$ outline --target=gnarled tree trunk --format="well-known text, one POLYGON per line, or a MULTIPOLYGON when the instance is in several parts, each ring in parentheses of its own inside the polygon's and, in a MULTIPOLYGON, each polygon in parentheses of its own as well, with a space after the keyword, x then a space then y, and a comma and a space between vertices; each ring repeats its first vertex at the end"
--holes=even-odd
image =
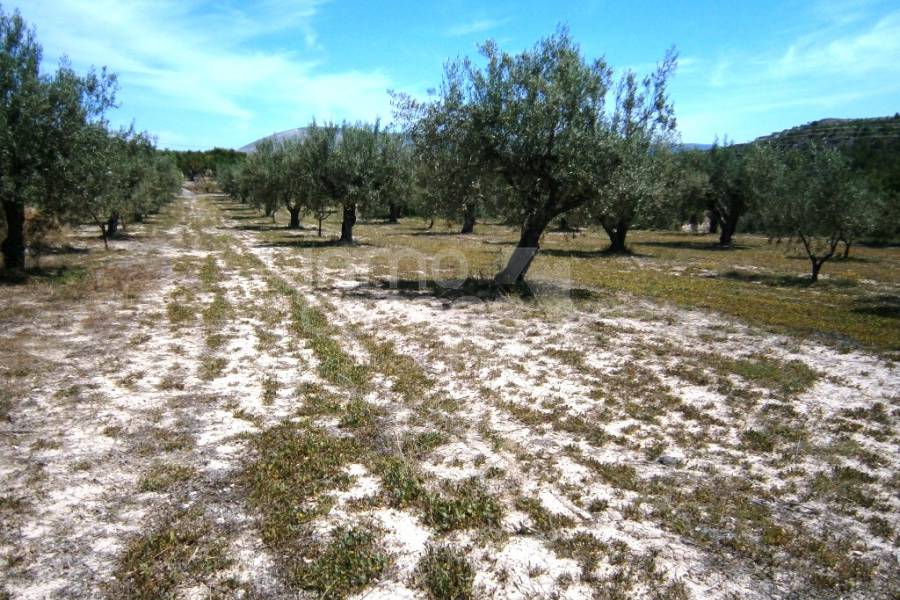
POLYGON ((845 239, 843 240, 844 246, 842 256, 843 259, 847 259, 849 257, 851 245, 852 245, 852 241, 848 240, 849 239, 845 239))
POLYGON ((721 221, 721 230, 719 238, 719 245, 725 247, 732 245, 732 239, 735 232, 738 221, 738 213, 732 213, 725 216, 721 221))
POLYGON ((343 207, 343 217, 342 221, 340 243, 347 244, 353 244, 353 238, 352 231, 356 221, 356 203, 346 203, 343 207))
POLYGON ((601 221, 601 225, 608 236, 610 240, 610 245, 606 251, 610 253, 626 253, 627 249, 625 242, 630 225, 630 221, 626 219, 619 219, 617 220, 601 221))
POLYGON ((114 213, 110 215, 107 221, 106 228, 106 238, 115 237, 118 232, 120 218, 118 213, 114 213))
POLYGON ((823 260, 818 260, 815 258, 811 258, 812 267, 811 280, 813 282, 817 282, 821 268, 825 261, 823 260))
POLYGON ((287 207, 290 214, 290 221, 288 227, 290 229, 300 229, 300 206, 296 207, 287 207))
POLYGON ((24 233, 25 217, 24 205, 18 202, 4 200, 2 204, 6 221, 7 230, 6 237, 2 243, 3 265, 5 271, 11 275, 24 276, 25 270, 25 237, 24 233))
POLYGON ((474 204, 466 204, 463 215, 463 223, 461 231, 461 234, 470 234, 474 232, 474 228, 476 221, 476 210, 474 204))
POLYGON ((706 212, 707 217, 709 220, 709 233, 714 234, 718 233, 720 221, 720 216, 718 210, 714 209, 711 209, 706 212))
POLYGON ((526 220, 518 243, 505 268, 495 276, 495 283, 506 286, 524 283, 525 275, 539 250, 539 244, 542 233, 555 215, 551 215, 544 212, 540 212, 530 215, 526 220))
POLYGON ((389 208, 388 223, 398 223, 400 216, 401 209, 399 205, 395 203, 390 203, 389 208))
POLYGON ((826 252, 818 257, 814 252, 811 239, 802 233, 799 236, 809 258, 812 266, 811 278, 811 282, 814 283, 818 281, 820 271, 825 262, 833 257, 840 241, 839 237, 832 237, 828 240, 828 244, 826 252))

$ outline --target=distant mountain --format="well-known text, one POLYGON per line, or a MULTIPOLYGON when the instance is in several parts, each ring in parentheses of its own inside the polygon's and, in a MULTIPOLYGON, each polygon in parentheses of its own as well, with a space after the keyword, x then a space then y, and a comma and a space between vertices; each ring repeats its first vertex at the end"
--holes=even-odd
POLYGON ((279 144, 289 140, 298 139, 302 139, 306 138, 308 127, 301 127, 271 134, 271 135, 258 139, 238 149, 239 152, 250 153, 255 152, 257 145, 266 140, 272 140, 279 144))
POLYGON ((712 148, 712 144, 694 143, 683 143, 676 146, 676 150, 681 151, 701 150, 702 151, 708 150, 712 148))

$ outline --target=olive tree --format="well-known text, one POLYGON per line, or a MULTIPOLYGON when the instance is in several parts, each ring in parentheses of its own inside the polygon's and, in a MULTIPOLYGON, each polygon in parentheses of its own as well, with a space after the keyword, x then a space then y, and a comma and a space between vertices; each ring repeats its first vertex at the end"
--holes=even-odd
POLYGON ((353 244, 353 228, 357 220, 358 212, 368 210, 377 200, 376 178, 378 177, 379 137, 382 133, 378 125, 372 126, 359 124, 355 126, 342 126, 340 143, 334 156, 336 160, 330 173, 343 183, 342 190, 343 194, 340 200, 342 212, 342 221, 340 243, 353 244))
POLYGON ((306 157, 308 167, 313 177, 313 192, 311 209, 319 221, 319 228, 321 232, 321 221, 340 206, 343 210, 341 241, 352 241, 352 229, 356 219, 356 210, 354 205, 350 211, 344 204, 348 194, 349 183, 347 172, 343 164, 343 158, 338 151, 338 145, 343 130, 333 124, 318 125, 314 122, 307 130, 306 144, 307 148, 306 157))
MULTIPOLYGON (((407 95, 393 94, 395 110, 414 146, 414 166, 416 189, 416 210, 425 218, 443 217, 449 221, 462 221, 461 234, 473 233, 478 213, 484 199, 484 191, 493 177, 493 173, 485 173, 478 155, 469 151, 476 141, 466 138, 473 133, 467 122, 468 112, 460 87, 451 85, 442 90, 440 102, 419 102, 407 95)), ((447 69, 455 72, 449 81, 457 81, 460 64, 450 64, 447 69)))
POLYGON ((607 104, 613 73, 603 58, 587 62, 565 28, 560 28, 555 34, 538 42, 532 49, 513 55, 501 51, 493 41, 480 47, 486 65, 481 68, 468 58, 445 67, 443 83, 429 110, 447 115, 440 126, 465 128, 455 138, 465 143, 463 151, 471 154, 482 174, 496 178, 506 190, 490 197, 490 209, 504 220, 520 224, 520 238, 506 266, 494 278, 501 285, 521 283, 539 249, 542 234, 553 219, 585 204, 607 185, 622 161, 622 140, 607 104))
POLYGON ((664 205, 667 200, 672 200, 666 168, 666 149, 661 146, 651 150, 640 144, 630 144, 625 142, 621 153, 622 163, 613 173, 607 183, 596 190, 589 201, 577 213, 578 218, 599 224, 608 237, 610 242, 606 252, 613 253, 627 253, 626 236, 636 221, 650 222, 657 221, 662 214, 670 210, 664 205))
POLYGON ((66 191, 65 198, 67 203, 65 213, 69 219, 77 222, 85 220, 89 221, 99 229, 105 247, 108 247, 110 217, 121 208, 121 201, 116 192, 115 174, 113 168, 116 158, 116 145, 106 127, 98 124, 90 127, 84 127, 79 131, 75 141, 79 150, 67 164, 67 174, 73 181, 66 191))
POLYGON ((111 175, 110 180, 111 187, 105 238, 116 236, 119 227, 124 221, 124 215, 140 213, 140 202, 139 189, 151 175, 150 170, 155 149, 149 134, 136 132, 131 128, 109 136, 112 147, 111 160, 107 166, 111 175))
POLYGON ((47 76, 40 73, 41 49, 32 31, 18 13, 6 14, 0 8, 0 202, 3 208, 7 230, 2 245, 4 270, 17 275, 24 273, 26 240, 24 233, 26 205, 34 205, 52 214, 64 208, 66 193, 73 185, 68 164, 78 151, 77 132, 102 122, 103 113, 114 104, 115 78, 104 71, 78 75, 64 61, 53 75, 47 76))
POLYGON ((621 162, 605 183, 597 188, 581 212, 600 225, 610 240, 609 252, 620 253, 626 251, 626 236, 637 218, 641 216, 651 217, 662 210, 659 205, 668 197, 665 178, 668 147, 672 144, 675 121, 673 108, 667 97, 667 81, 674 71, 677 63, 677 54, 672 48, 653 73, 638 81, 638 76, 631 70, 626 71, 619 81, 611 126, 619 141, 621 162))
POLYGON ((180 187, 182 180, 180 171, 171 158, 158 153, 148 135, 128 130, 110 132, 105 125, 99 123, 79 129, 70 142, 77 150, 61 167, 65 172, 60 176, 69 182, 65 188, 57 190, 56 209, 63 220, 79 223, 85 221, 93 223, 99 230, 106 248, 110 238, 115 236, 123 214, 133 215, 136 221, 142 220, 145 213, 154 212, 171 199, 174 192, 180 187))
POLYGON ((655 224, 660 225, 662 220, 669 219, 668 225, 689 223, 693 232, 697 232, 704 216, 709 217, 710 225, 709 233, 715 233, 714 228, 718 225, 710 209, 710 190, 709 175, 705 166, 707 159, 705 150, 686 150, 682 149, 671 154, 667 163, 665 182, 666 193, 671 200, 659 214, 655 224))
POLYGON ((495 276, 501 286, 522 282, 539 248, 542 233, 554 218, 583 204, 594 190, 605 184, 620 161, 606 109, 612 71, 603 59, 587 62, 565 28, 554 35, 542 40, 531 50, 512 55, 500 51, 495 43, 489 42, 481 47, 488 66, 479 70, 472 61, 465 61, 465 79, 451 84, 465 90, 475 148, 485 170, 496 173, 511 190, 493 200, 493 209, 504 219, 521 223, 520 238, 505 268, 495 276))
POLYGON ((798 239, 811 263, 811 281, 816 282, 823 265, 834 256, 840 242, 852 231, 855 236, 872 228, 880 211, 878 200, 859 175, 852 170, 849 161, 840 151, 816 146, 784 151, 784 162, 781 170, 771 172, 769 176, 778 181, 778 193, 771 196, 760 211, 768 234, 798 239))
POLYGON ((257 208, 263 210, 265 215, 274 217, 275 212, 278 208, 279 192, 283 184, 278 168, 275 144, 270 140, 265 140, 256 146, 255 150, 243 164, 240 171, 241 187, 246 198, 257 208))
POLYGON ((402 155, 402 139, 377 124, 359 124, 352 125, 345 124, 339 127, 329 123, 323 126, 311 125, 308 129, 308 168, 312 175, 311 204, 313 211, 321 215, 332 207, 342 213, 341 235, 338 242, 345 244, 353 244, 353 230, 359 213, 386 206, 407 188, 408 170, 404 168, 405 162, 402 155))
POLYGON ((779 170, 779 155, 777 149, 767 144, 731 145, 721 145, 715 144, 706 155, 705 167, 709 178, 708 195, 708 205, 718 218, 720 229, 719 244, 724 247, 731 246, 733 236, 740 220, 743 216, 756 210, 771 200, 774 192, 772 175, 779 170))
POLYGON ((133 193, 133 213, 135 222, 142 222, 145 215, 157 213, 164 205, 170 202, 181 187, 183 180, 183 175, 176 162, 170 155, 155 150, 147 160, 143 177, 133 193))
POLYGON ((290 217, 288 229, 299 229, 301 213, 305 210, 308 198, 312 192, 312 179, 306 154, 307 149, 301 140, 290 140, 273 147, 271 151, 266 153, 268 161, 268 175, 276 210, 279 206, 283 206, 288 212, 290 217))
POLYGON ((412 193, 414 171, 412 149, 405 141, 403 137, 395 132, 387 131, 385 135, 377 140, 377 144, 375 160, 375 176, 372 181, 373 195, 374 200, 373 207, 388 208, 388 223, 398 223, 402 207, 407 206, 412 193))
POLYGON ((216 179, 222 191, 233 199, 243 203, 247 200, 241 195, 240 178, 240 164, 222 164, 217 167, 216 179))

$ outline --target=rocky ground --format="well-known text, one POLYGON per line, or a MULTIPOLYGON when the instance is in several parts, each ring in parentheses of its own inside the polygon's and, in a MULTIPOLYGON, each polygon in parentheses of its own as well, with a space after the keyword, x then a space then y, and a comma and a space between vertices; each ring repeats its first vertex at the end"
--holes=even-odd
POLYGON ((104 253, 72 254, 87 265, 35 286, 2 289, 0 364, 0 546, 2 585, 9 597, 415 597, 572 598, 891 597, 900 584, 898 416, 900 412, 900 367, 882 355, 764 331, 712 313, 686 310, 619 293, 576 297, 554 289, 528 300, 464 291, 421 289, 385 274, 383 249, 364 244, 348 249, 324 245, 307 229, 273 239, 268 221, 222 197, 184 191, 173 206, 104 253))

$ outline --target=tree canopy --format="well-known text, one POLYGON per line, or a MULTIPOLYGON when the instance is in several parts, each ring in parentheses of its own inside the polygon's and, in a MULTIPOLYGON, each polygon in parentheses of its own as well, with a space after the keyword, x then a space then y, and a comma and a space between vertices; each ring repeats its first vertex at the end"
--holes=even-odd
POLYGON ((505 221, 521 224, 520 239, 506 267, 495 276, 499 284, 521 283, 539 248, 542 234, 551 220, 598 197, 625 160, 627 142, 635 143, 645 134, 674 124, 665 94, 665 83, 676 61, 672 52, 656 72, 639 85, 635 75, 627 71, 620 82, 616 105, 610 106, 608 100, 613 82, 613 71, 603 59, 586 60, 565 27, 530 49, 515 55, 504 52, 492 41, 480 46, 484 67, 467 58, 445 66, 443 83, 433 99, 422 103, 400 95, 394 100, 425 164, 433 172, 445 164, 463 198, 477 195, 487 177, 503 188, 486 199, 492 212, 505 221))
POLYGON ((80 75, 64 60, 51 75, 40 72, 41 49, 33 31, 16 11, 9 15, 0 9, 0 175, 0 199, 6 224, 6 236, 2 244, 4 270, 18 278, 25 273, 25 208, 32 206, 60 220, 76 220, 90 215, 91 221, 108 223, 102 228, 104 240, 125 211, 140 213, 152 210, 180 184, 172 174, 171 164, 158 157, 149 136, 132 132, 111 132, 104 116, 115 103, 116 77, 103 69, 80 75))

